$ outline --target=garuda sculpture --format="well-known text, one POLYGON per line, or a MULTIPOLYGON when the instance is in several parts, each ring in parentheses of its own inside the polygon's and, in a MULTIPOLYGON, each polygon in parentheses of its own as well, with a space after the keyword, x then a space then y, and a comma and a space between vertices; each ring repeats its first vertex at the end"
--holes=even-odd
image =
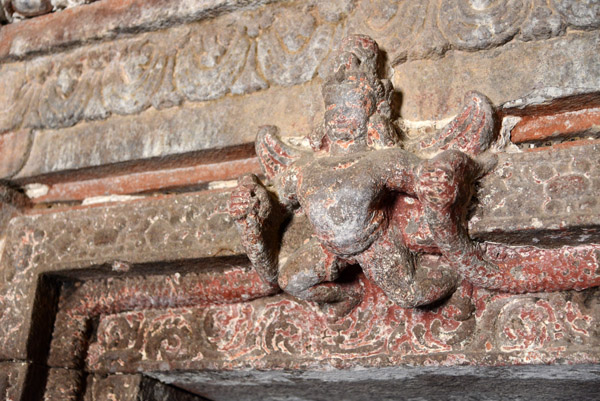
POLYGON ((493 141, 494 116, 492 106, 484 96, 475 92, 467 93, 463 110, 431 143, 423 143, 421 147, 434 157, 422 158, 399 147, 399 137, 391 122, 392 83, 377 76, 378 45, 369 36, 353 35, 344 39, 322 90, 325 104, 324 123, 308 137, 312 150, 292 146, 280 139, 275 126, 261 127, 256 140, 256 151, 270 186, 269 190, 254 174, 242 177, 230 199, 229 212, 236 222, 249 258, 254 267, 264 280, 299 298, 322 303, 351 303, 357 298, 357 289, 351 284, 336 281, 346 266, 358 264, 367 276, 394 302, 405 307, 425 305, 449 295, 463 279, 483 288, 517 292, 546 288, 538 276, 521 271, 520 276, 489 261, 483 248, 469 238, 464 221, 474 182, 493 168, 496 158, 488 151, 493 141), (278 258, 278 237, 283 217, 294 213, 305 213, 315 234, 284 261, 278 258), (410 238, 401 209, 409 199, 423 223, 418 230, 419 242, 410 238))

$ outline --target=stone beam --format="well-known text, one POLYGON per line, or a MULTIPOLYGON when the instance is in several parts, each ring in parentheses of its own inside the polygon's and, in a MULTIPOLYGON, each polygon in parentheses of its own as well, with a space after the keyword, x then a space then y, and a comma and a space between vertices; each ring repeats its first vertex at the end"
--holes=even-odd
MULTIPOLYGON (((111 274, 114 261, 122 261, 134 266, 157 262, 166 263, 197 260, 218 256, 235 256, 244 254, 238 234, 226 210, 230 192, 210 192, 149 198, 116 205, 103 205, 45 212, 37 212, 14 218, 10 222, 2 262, 3 279, 2 302, 4 311, 1 320, 3 358, 26 359, 25 345, 36 288, 36 277, 41 274, 55 274, 63 277, 94 274, 111 274), (15 330, 21 332, 21 336, 7 335, 15 330), (93 267, 91 274, 83 272, 93 267)), ((599 163, 591 163, 598 155, 598 144, 545 151, 517 153, 503 155, 497 170, 482 183, 480 201, 471 220, 471 235, 481 238, 501 240, 519 243, 557 245, 567 242, 576 243, 597 237, 597 204, 592 203, 600 185, 594 172, 599 163), (537 182, 528 181, 527 166, 536 166, 532 175, 544 173, 543 169, 547 167, 551 170, 537 182), (545 200, 541 202, 523 196, 530 187, 545 200), (529 200, 536 216, 528 216, 523 210, 529 200), (553 204, 561 204, 564 208, 552 213, 548 207, 553 204), (560 167, 548 167, 548 159, 560 161, 560 167), (583 207, 577 206, 586 198, 591 202, 583 207), (590 164, 584 166, 583 157, 589 158, 590 164), (522 206, 511 207, 510 199, 522 206)), ((301 229, 291 242, 299 243, 309 234, 301 229)))

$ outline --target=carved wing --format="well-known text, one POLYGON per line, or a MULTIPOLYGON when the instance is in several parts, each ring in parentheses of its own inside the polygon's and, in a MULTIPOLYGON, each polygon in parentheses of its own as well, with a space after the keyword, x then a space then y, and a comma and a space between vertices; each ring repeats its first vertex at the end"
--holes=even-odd
POLYGON ((275 126, 264 126, 259 129, 256 140, 255 145, 256 152, 259 158, 261 166, 265 175, 270 180, 284 172, 288 167, 301 158, 304 152, 289 145, 282 141, 279 135, 279 129, 275 126))
POLYGON ((419 148, 423 151, 432 151, 454 149, 462 151, 472 156, 476 156, 489 148, 493 141, 494 129, 494 114, 492 106, 489 100, 483 95, 474 91, 465 94, 464 105, 461 111, 449 124, 444 127, 440 133, 430 140, 421 142, 419 148))

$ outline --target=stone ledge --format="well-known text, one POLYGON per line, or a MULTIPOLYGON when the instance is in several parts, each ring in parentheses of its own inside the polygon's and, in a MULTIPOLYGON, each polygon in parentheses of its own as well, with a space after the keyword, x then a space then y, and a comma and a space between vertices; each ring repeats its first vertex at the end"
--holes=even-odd
POLYGON ((183 155, 198 151, 225 148, 254 142, 259 125, 277 124, 285 135, 307 135, 315 123, 315 116, 323 112, 318 81, 288 89, 275 88, 242 97, 228 97, 215 102, 191 104, 164 110, 148 110, 136 116, 115 116, 103 121, 81 123, 71 128, 55 130, 40 130, 34 132, 31 150, 26 161, 17 174, 13 175, 12 180, 22 180, 41 175, 161 157, 183 155))
POLYGON ((200 2, 187 0, 166 1, 162 0, 103 0, 28 20, 2 27, 0 31, 0 60, 8 58, 18 58, 43 52, 47 52, 91 41, 114 37, 121 33, 158 29, 185 21, 209 19, 223 13, 245 8, 254 7, 278 0, 205 0, 200 2))
MULTIPOLYGON (((535 104, 536 99, 553 92, 555 97, 560 97, 597 92, 600 85, 600 60, 594 52, 600 45, 600 34, 596 32, 571 32, 564 36, 546 41, 522 42, 511 42, 498 49, 485 50, 477 52, 451 51, 439 60, 425 60, 411 61, 395 67, 393 81, 395 89, 403 94, 401 114, 406 120, 440 120, 451 116, 460 104, 465 93, 471 90, 476 90, 488 96, 494 105, 501 105, 514 99, 529 97, 529 102, 535 104), (572 60, 578 60, 574 66, 572 60)), ((520 104, 521 108, 527 104, 520 104)))
POLYGON ((346 370, 314 371, 279 371, 263 372, 252 370, 237 372, 187 372, 155 373, 151 374, 158 379, 204 395, 213 401, 276 401, 288 398, 297 400, 329 399, 394 401, 399 399, 443 401, 452 400, 515 400, 519 399, 536 401, 576 399, 593 399, 597 397, 597 387, 599 383, 597 365, 556 366, 512 366, 508 368, 496 367, 469 367, 461 366, 445 367, 358 368, 346 370))
MULTIPOLYGON (((440 5, 435 1, 391 5, 382 0, 352 3, 345 0, 333 2, 292 2, 221 16, 213 20, 181 25, 157 32, 145 32, 132 36, 111 34, 117 39, 106 43, 87 44, 84 39, 95 33, 69 32, 71 23, 54 19, 65 18, 85 30, 102 26, 106 36, 118 25, 128 25, 129 19, 153 21, 159 26, 174 14, 213 16, 212 9, 245 8, 265 3, 261 1, 232 1, 213 0, 205 2, 153 0, 146 11, 139 0, 112 0, 99 2, 2 28, 0 32, 0 54, 10 52, 20 54, 52 47, 47 42, 59 44, 79 40, 86 45, 66 52, 38 57, 26 63, 6 63, 2 65, 0 104, 5 104, 8 111, 0 113, 0 132, 20 128, 57 128, 69 126, 83 120, 103 119, 112 114, 135 114, 149 107, 168 108, 186 101, 195 102, 219 98, 227 93, 240 94, 261 90, 270 85, 290 86, 307 82, 328 67, 329 55, 337 40, 349 32, 360 32, 373 36, 387 55, 390 64, 407 77, 406 81, 395 77, 411 106, 402 113, 410 120, 426 120, 440 117, 437 112, 417 112, 432 100, 451 110, 459 104, 452 99, 472 89, 488 92, 497 105, 495 91, 507 91, 505 77, 514 73, 513 67, 534 62, 542 66, 544 76, 534 69, 521 71, 525 77, 545 78, 547 85, 566 86, 582 90, 596 88, 597 73, 591 62, 589 71, 579 71, 560 85, 554 85, 558 78, 551 74, 552 68, 567 68, 565 50, 555 49, 555 40, 567 38, 566 30, 597 29, 597 17, 587 18, 576 15, 568 7, 571 1, 564 0, 557 6, 547 6, 546 18, 528 14, 527 5, 520 4, 506 16, 502 1, 484 10, 474 9, 468 1, 460 0, 461 6, 440 5), (515 39, 506 48, 525 49, 520 51, 509 50, 501 60, 487 61, 495 50, 472 51, 497 47, 515 39), (549 70, 530 54, 536 51, 549 53, 549 70), (448 76, 469 87, 457 94, 448 86, 448 76), (96 14, 118 14, 115 21, 103 25, 96 14), (435 58, 445 55, 443 59, 422 63, 403 65, 402 61, 435 58), (529 28, 539 28, 540 35, 523 36, 529 28), (199 60, 193 56, 204 51, 207 55, 199 60), (444 99, 438 97, 448 89, 452 90, 444 99), (592 75, 581 82, 574 82, 587 74, 592 75), (484 64, 488 70, 481 72, 478 64, 484 64), (415 80, 415 69, 422 75, 415 80), (26 37, 11 39, 12 34, 26 37), (528 58, 528 63, 514 63, 528 58), (413 87, 425 83, 426 88, 413 87)), ((523 97, 532 86, 515 83, 505 100, 523 97)), ((595 47, 592 39, 586 48, 581 48, 575 58, 589 57, 595 47)))

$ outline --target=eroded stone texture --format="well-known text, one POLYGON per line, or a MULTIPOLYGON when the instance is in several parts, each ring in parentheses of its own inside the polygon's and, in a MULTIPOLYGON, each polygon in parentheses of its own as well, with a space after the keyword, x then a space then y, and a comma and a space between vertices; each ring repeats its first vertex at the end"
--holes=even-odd
MULTIPOLYGON (((476 6, 467 2, 422 2, 369 1, 275 4, 220 16, 211 20, 180 25, 164 30, 84 46, 57 54, 39 56, 27 62, 6 63, 1 65, 0 99, 0 131, 37 127, 34 150, 21 177, 179 152, 236 144, 246 137, 236 118, 251 122, 247 133, 268 122, 290 127, 292 131, 308 131, 305 121, 321 110, 312 90, 303 91, 315 77, 324 76, 332 61, 331 45, 348 32, 366 32, 378 39, 387 56, 386 66, 395 65, 395 85, 403 94, 402 116, 409 120, 437 119, 447 117, 456 110, 464 93, 475 88, 490 96, 495 105, 530 94, 560 96, 585 92, 598 87, 597 60, 594 56, 597 45, 597 32, 576 32, 551 41, 511 42, 499 52, 492 50, 473 52, 453 51, 438 59, 450 49, 485 49, 499 45, 530 24, 552 36, 563 32, 565 26, 593 29, 597 16, 566 5, 514 2, 517 14, 505 13, 504 2, 483 3, 476 6), (279 91, 279 95, 265 88, 302 85, 306 87, 279 91), (106 123, 87 123, 68 130, 63 128, 85 121, 107 119, 106 123), (258 91, 265 94, 251 100, 237 96, 258 91), (440 16, 450 25, 442 29, 437 26, 440 16), (536 65, 515 74, 514 69, 524 65, 536 65), (150 126, 152 140, 147 140, 146 126, 150 126), (515 58, 529 61, 514 64, 515 58), (472 44, 460 44, 458 37, 472 44), (436 60, 413 61, 432 57, 436 60), (267 116, 268 110, 279 116, 267 116), (555 30, 556 17, 561 22, 555 30)), ((216 1, 202 7, 230 10, 243 5, 216 1)), ((197 7, 183 2, 177 12, 194 14, 197 7)), ((9 165, 0 168, 14 174, 15 166, 8 158, 9 165)), ((92 16, 100 3, 84 6, 92 16)), ((86 24, 78 18, 77 25, 96 26, 98 22, 86 24)))
POLYGON ((496 169, 482 181, 477 197, 479 204, 469 223, 470 232, 477 237, 498 242, 520 243, 538 245, 552 245, 600 242, 596 209, 600 195, 600 143, 578 146, 574 143, 568 147, 549 148, 532 152, 514 153, 501 155, 496 169))
POLYGON ((205 399, 203 398, 164 384, 158 381, 139 375, 112 375, 105 377, 97 375, 90 375, 88 379, 87 389, 83 401, 103 401, 107 400, 124 401, 164 401, 168 400, 179 401, 200 401, 205 399))
POLYGON ((541 366, 479 367, 456 366, 450 367, 408 367, 355 369, 357 370, 301 371, 283 372, 279 371, 261 372, 257 370, 225 372, 175 372, 153 373, 152 376, 205 396, 214 401, 279 401, 283 399, 298 401, 341 399, 352 401, 374 399, 387 401, 406 400, 432 400, 436 401, 459 400, 517 400, 524 399, 537 401, 575 399, 596 399, 598 382, 598 368, 593 365, 563 366, 541 366))
POLYGON ((25 349, 38 274, 60 270, 81 269, 97 265, 111 265, 116 260, 134 263, 190 259, 241 254, 242 250, 237 240, 237 233, 225 210, 228 193, 210 193, 145 200, 118 205, 70 210, 62 212, 13 218, 7 231, 13 238, 7 239, 2 259, 1 322, 1 337, 0 355, 5 358, 26 359, 25 349), (15 330, 22 334, 14 336, 15 330))
POLYGON ((597 73, 600 69, 600 59, 594 54, 600 43, 600 36, 594 32, 587 33, 572 33, 560 38, 547 42, 514 42, 503 46, 501 50, 490 50, 473 53, 469 52, 454 51, 447 53, 443 59, 412 61, 395 67, 393 82, 396 89, 403 94, 401 116, 408 120, 437 120, 451 116, 460 103, 465 92, 474 88, 486 94, 494 104, 499 105, 505 102, 528 95, 533 99, 545 96, 557 97, 589 92, 595 92, 600 85, 600 77, 597 73))
MULTIPOLYGON (((238 255, 244 253, 236 230, 226 210, 230 192, 217 193, 182 195, 163 198, 141 200, 127 204, 76 209, 14 218, 10 224, 2 261, 3 284, 1 303, 3 312, 1 329, 4 334, 14 329, 21 333, 27 333, 35 288, 31 284, 40 272, 85 268, 105 264, 111 265, 115 260, 133 263, 191 259, 215 256, 238 255)), ((514 174, 504 177, 502 172, 504 163, 513 160, 511 170, 544 160, 559 158, 561 168, 551 167, 550 175, 539 177, 545 180, 535 184, 542 191, 551 190, 543 196, 551 196, 547 204, 535 206, 544 208, 552 202, 563 205, 566 213, 567 202, 578 202, 588 196, 592 200, 598 184, 590 173, 598 163, 587 166, 584 158, 597 153, 596 144, 589 151, 584 147, 573 147, 552 151, 527 152, 504 156, 496 171, 482 185, 481 192, 509 198, 510 194, 503 180, 526 180, 528 176, 514 174), (574 174, 579 177, 578 199, 572 201, 571 191, 559 184, 569 183, 568 177, 574 174), (544 183, 551 179, 554 185, 547 187, 544 183)), ((504 231, 512 233, 510 238, 507 234, 503 240, 510 241, 519 232, 518 241, 534 242, 537 231, 526 231, 536 224, 529 216, 521 216, 521 208, 498 208, 501 200, 485 202, 486 196, 480 195, 482 202, 475 210, 470 233, 477 238, 501 236, 504 231)), ((19 336, 3 335, 3 355, 12 358, 25 357, 25 334, 19 336)), ((578 209, 577 215, 572 208, 570 217, 574 230, 581 221, 590 223, 596 209, 591 203, 588 208, 578 209)), ((565 237, 546 232, 545 237, 562 243, 565 237)), ((553 213, 541 211, 549 219, 554 219, 553 213)), ((304 240, 303 234, 294 239, 296 244, 304 240)), ((565 231, 566 226, 558 226, 556 234, 565 231)), ((544 173, 534 169, 532 175, 544 173)), ((572 241, 580 237, 571 235, 572 241)))
POLYGON ((148 110, 138 115, 114 117, 106 121, 84 123, 68 129, 35 131, 31 152, 26 163, 14 178, 23 178, 66 170, 77 169, 127 161, 182 154, 197 151, 218 148, 253 142, 257 128, 267 121, 277 122, 287 135, 295 136, 308 133, 315 117, 322 109, 321 102, 316 101, 319 95, 317 86, 311 83, 288 90, 276 88, 246 97, 235 97, 224 99, 217 103, 192 104, 165 110, 148 110), (294 113, 299 107, 307 112, 302 115, 294 113))
POLYGON ((80 398, 80 394, 76 391, 85 380, 84 372, 70 369, 58 368, 51 368, 49 371, 46 386, 47 391, 44 394, 44 401, 78 401, 80 398))
POLYGON ((0 115, 0 131, 21 127, 54 128, 70 126, 82 120, 104 119, 113 114, 135 114, 150 107, 160 109, 173 107, 186 100, 195 102, 221 98, 228 93, 243 94, 265 89, 271 84, 297 85, 310 81, 317 73, 318 66, 329 53, 338 30, 335 24, 330 23, 315 28, 317 11, 297 6, 283 9, 279 17, 274 19, 270 8, 217 18, 210 21, 185 25, 154 33, 146 33, 106 43, 86 46, 61 54, 39 57, 31 62, 5 64, 1 66, 3 91, 0 97, 0 104, 12 105, 0 115), (281 43, 278 34, 297 39, 294 33, 280 32, 282 27, 294 29, 306 25, 307 44, 302 40, 296 43, 285 40, 281 43), (310 18, 309 23, 302 25, 302 18, 310 18))
MULTIPOLYGON (((349 32, 369 33, 380 41, 392 65, 403 61, 442 55, 450 49, 470 50, 485 49, 505 43, 521 30, 528 40, 563 34, 567 26, 594 29, 600 19, 594 10, 587 12, 569 1, 562 2, 557 10, 551 5, 508 0, 477 5, 466 2, 430 1, 414 3, 383 0, 352 2, 341 0, 332 4, 328 2, 297 2, 290 5, 269 5, 254 11, 240 11, 213 20, 179 26, 158 32, 141 34, 136 37, 88 46, 63 54, 40 57, 29 63, 9 63, 2 66, 3 103, 18 111, 0 119, 0 130, 22 127, 65 127, 85 119, 105 118, 112 113, 123 114, 136 113, 149 107, 163 108, 177 105, 185 100, 202 101, 219 98, 228 93, 241 94, 265 89, 270 85, 296 85, 309 81, 329 65, 331 45, 349 32)), ((221 11, 260 5, 264 2, 225 2, 216 0, 200 6, 188 5, 186 1, 174 2, 175 13, 189 13, 191 18, 221 11)), ((537 42, 521 52, 526 54, 537 49, 552 49, 553 55, 545 57, 548 71, 555 67, 567 68, 556 58, 565 51, 548 42, 537 42)), ((583 63, 589 66, 589 71, 573 68, 579 78, 592 74, 580 85, 562 84, 578 90, 593 87, 597 75, 590 63, 583 63)), ((533 88, 514 85, 508 98, 517 98, 533 88)), ((482 57, 476 57, 460 70, 467 71, 473 65, 482 70, 481 61, 490 57, 487 53, 482 57)), ((12 52, 25 52, 31 42, 15 41, 12 52)), ((498 74, 511 74, 512 68, 497 68, 514 63, 493 62, 498 74)), ((89 17, 101 12, 97 3, 86 7, 89 17)), ((155 15, 156 10, 151 7, 140 14, 144 20, 155 15)), ((172 17, 168 10, 152 22, 157 24, 172 17)), ((443 84, 443 79, 425 80, 433 88, 443 84)), ((469 87, 492 93, 486 88, 467 80, 469 87)), ((440 63, 438 68, 459 62, 451 55, 448 61, 440 63)), ((401 86, 403 92, 421 93, 417 88, 401 86)), ((63 32, 57 42, 69 41, 63 32)), ((589 58, 591 53, 582 48, 579 52, 589 58)), ((121 5, 131 15, 136 15, 131 9, 121 5)), ((103 25, 96 20, 88 26, 103 25)), ((530 55, 531 63, 541 61, 530 55)), ((102 3, 108 11, 113 5, 102 3)), ((409 110, 408 119, 416 119, 409 110)), ((7 47, 10 40, 0 40, 7 47)), ((77 25, 86 25, 78 18, 77 25)), ((571 41, 570 48, 578 46, 571 41)))
POLYGON ((179 267, 178 272, 165 275, 152 275, 144 277, 132 277, 91 280, 86 281, 82 284, 75 284, 73 289, 65 286, 54 326, 48 361, 49 366, 76 368, 80 368, 87 349, 89 333, 88 328, 91 321, 101 315, 117 313, 123 311, 226 303, 236 303, 267 296, 279 291, 276 287, 264 284, 255 272, 250 271, 244 266, 239 266, 240 262, 211 260, 205 264, 196 263, 186 267, 179 267))
MULTIPOLYGON (((159 0, 110 0, 99 3, 94 0, 36 0, 31 3, 51 4, 54 9, 69 8, 87 3, 94 3, 83 8, 77 7, 64 13, 54 13, 45 17, 35 19, 4 27, 0 35, 0 58, 17 58, 26 56, 30 53, 44 52, 96 39, 111 38, 120 33, 141 30, 155 30, 185 21, 209 19, 217 15, 241 9, 255 7, 271 2, 267 0, 210 0, 201 2, 182 0, 166 2, 159 0), (46 35, 39 35, 38 31, 44 31, 46 35)), ((10 0, 6 0, 0 10, 5 12, 5 20, 13 20, 10 0)), ((26 3, 26 0, 14 0, 13 2, 26 3)))
POLYGON ((25 207, 29 205, 29 202, 26 196, 21 192, 14 188, 10 187, 5 184, 0 183, 0 239, 8 234, 7 227, 11 219, 21 212, 25 207))
POLYGON ((4 401, 22 401, 22 395, 25 389, 26 379, 28 364, 23 362, 0 362, 0 399, 4 401))
POLYGON ((29 130, 18 130, 20 131, 7 132, 0 135, 0 157, 2 161, 0 164, 0 179, 5 179, 9 178, 21 169, 27 158, 28 151, 31 144, 31 134, 29 130))

